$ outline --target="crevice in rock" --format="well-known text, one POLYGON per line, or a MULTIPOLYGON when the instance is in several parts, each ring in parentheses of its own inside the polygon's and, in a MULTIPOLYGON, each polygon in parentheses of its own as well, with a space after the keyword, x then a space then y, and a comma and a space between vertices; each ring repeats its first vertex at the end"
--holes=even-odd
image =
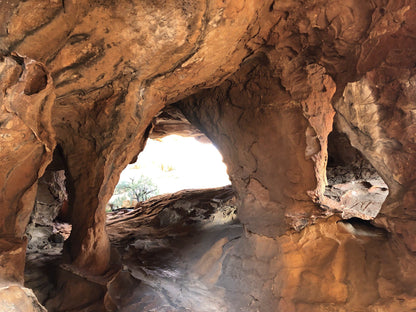
POLYGON ((28 75, 26 79, 26 84, 24 90, 24 94, 28 95, 32 95, 37 93, 44 89, 47 85, 47 78, 48 80, 47 74, 40 64, 35 64, 33 68, 28 75))
POLYGON ((355 218, 360 218, 366 220, 371 220, 375 218, 379 212, 388 194, 388 187, 376 170, 370 163, 358 150, 351 146, 348 137, 344 134, 335 130, 329 134, 328 143, 327 184, 324 195, 333 201, 335 209, 341 212, 342 217, 346 219, 355 218))
POLYGON ((381 239, 387 239, 389 232, 383 228, 378 227, 374 225, 369 221, 354 217, 338 221, 336 222, 342 224, 345 230, 356 237, 373 237, 381 239))
POLYGON ((26 229, 26 234, 28 241, 26 256, 25 277, 25 286, 32 289, 41 303, 45 304, 47 300, 56 295, 56 289, 59 266, 62 261, 64 241, 69 237, 71 230, 71 226, 68 222, 68 204, 69 200, 68 183, 65 161, 62 156, 60 147, 57 147, 54 153, 53 160, 46 169, 44 174, 38 181, 38 186, 36 199, 29 223, 26 229))

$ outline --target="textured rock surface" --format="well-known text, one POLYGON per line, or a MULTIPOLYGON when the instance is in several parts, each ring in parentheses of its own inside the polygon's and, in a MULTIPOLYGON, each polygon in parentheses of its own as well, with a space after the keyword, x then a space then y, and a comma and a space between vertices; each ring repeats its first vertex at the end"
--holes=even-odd
POLYGON ((115 311, 187 311, 227 311, 227 299, 224 295, 224 289, 216 285, 221 272, 222 260, 227 253, 242 234, 242 226, 235 219, 236 215, 234 193, 231 187, 203 190, 185 190, 169 195, 161 195, 140 204, 131 212, 118 214, 109 217, 107 229, 112 242, 119 248, 123 269, 109 284, 106 299, 107 306, 116 306, 115 311))
POLYGON ((31 216, 30 221, 26 229, 26 234, 28 237, 28 252, 32 249, 38 249, 47 248, 50 243, 63 243, 64 238, 54 227, 54 222, 62 208, 62 207, 67 201, 67 194, 65 184, 65 170, 51 171, 49 166, 46 170, 45 174, 39 179, 36 200, 31 216))
MULTIPOLYGON (((319 157, 315 156, 327 142, 321 140, 311 141, 310 129, 315 121, 306 114, 303 100, 295 104, 290 97, 287 103, 274 104, 274 101, 285 100, 284 94, 272 93, 283 90, 271 85, 271 79, 263 78, 267 70, 264 63, 254 63, 243 68, 222 85, 214 89, 200 92, 177 105, 191 121, 199 126, 218 147, 224 156, 233 183, 241 197, 239 216, 246 229, 246 234, 236 245, 224 261, 220 284, 227 289, 234 306, 228 308, 232 311, 237 307, 243 311, 268 311, 278 306, 280 311, 347 311, 363 309, 367 311, 376 311, 385 305, 386 309, 410 310, 414 308, 414 283, 407 273, 399 276, 390 275, 393 264, 398 264, 397 270, 404 272, 415 265, 415 260, 400 238, 402 234, 395 233, 390 237, 385 232, 365 223, 336 223, 336 217, 323 221, 315 220, 326 213, 313 206, 312 200, 323 202, 319 186, 322 181, 319 157), (406 298, 402 305, 396 294, 389 293, 385 287, 392 287, 406 298), (290 233, 287 228, 303 229, 300 234, 290 233), (240 75, 247 79, 238 84, 240 75), (253 84, 258 93, 249 91, 253 84), (374 261, 379 261, 377 267, 373 266, 374 261), (317 221, 317 225, 307 225, 317 221), (255 218, 260 215, 266 218, 255 218), (256 263, 264 264, 256 267, 256 263)), ((316 88, 323 92, 322 100, 329 88, 316 88)), ((322 123, 326 120, 327 113, 322 109, 322 123)), ((321 125, 318 133, 324 133, 326 128, 321 125)), ((314 96, 314 91, 307 98, 314 96)))
POLYGON ((174 135, 174 134, 186 137, 194 137, 198 140, 203 141, 209 141, 204 134, 187 120, 181 111, 174 106, 170 105, 163 109, 154 119, 152 123, 153 125, 152 131, 150 133, 149 138, 153 139, 157 139, 169 135, 174 135))
MULTIPOLYGON (((157 136, 157 115, 163 120, 181 119, 173 128, 183 127, 185 120, 165 107, 171 103, 196 127, 218 146, 224 157, 239 203, 238 215, 246 231, 222 259, 216 286, 225 288, 234 306, 225 308, 252 311, 324 311, 379 310, 408 311, 414 309, 415 270, 416 168, 415 124, 416 4, 414 0, 206 1, 79 1, 29 0, 25 1, 1 1, 0 6, 0 185, 0 287, 22 282, 26 241, 24 234, 35 201, 38 180, 51 160, 56 141, 67 181, 68 203, 61 216, 72 224, 73 230, 66 243, 57 296, 49 304, 50 308, 72 309, 75 301, 103 310, 108 277, 120 268, 105 231, 105 208, 122 170, 142 149, 153 125, 157 136), (354 229, 361 223, 337 223, 340 212, 332 199, 325 196, 328 135, 333 126, 333 118, 336 127, 369 162, 388 185, 389 194, 374 222, 382 231, 364 222, 364 229, 354 229), (91 297, 82 298, 90 289, 91 297)), ((111 287, 112 298, 133 282, 123 271, 111 287)), ((212 255, 218 255, 222 243, 213 244, 212 255)), ((114 309, 118 300, 107 301, 107 309, 114 309)), ((172 214, 163 218, 174 221, 178 215, 172 214)), ((186 131, 196 131, 186 124, 186 131)))
POLYGON ((46 312, 47 310, 39 303, 32 290, 22 287, 18 286, 0 287, 0 304, 2 311, 19 312, 46 312))
MULTIPOLYGON (((302 105, 308 106, 307 101, 315 95, 308 95, 304 102, 293 103, 290 96, 277 80, 273 79, 267 57, 252 59, 237 73, 219 87, 199 93, 185 100, 178 106, 193 123, 199 125, 220 150, 228 167, 228 171, 233 184, 241 198, 239 217, 249 231, 271 237, 282 234, 290 228, 301 229, 314 219, 314 215, 320 214, 308 195, 309 191, 314 193, 325 176, 315 175, 315 170, 323 169, 321 164, 312 160, 313 155, 318 159, 321 152, 321 141, 312 138, 315 131, 304 116, 302 105), (263 218, 256 218, 260 214, 263 218)), ((322 74, 315 77, 319 82, 313 81, 323 90, 325 78, 322 74)), ((319 70, 315 67, 308 69, 312 72, 319 70)), ((321 113, 311 113, 315 118, 321 113)), ((332 84, 325 91, 325 96, 332 84)), ((321 116, 325 115, 324 108, 321 116)), ((328 127, 332 126, 332 119, 328 127)))
POLYGON ((104 210, 121 171, 141 150, 147 135, 147 127, 156 113, 168 102, 191 93, 198 88, 216 84, 237 69, 243 58, 252 53, 271 26, 268 16, 270 3, 259 3, 252 1, 244 4, 237 0, 225 3, 200 1, 193 3, 173 1, 134 3, 128 1, 104 4, 87 1, 65 2, 34 1, 5 4, 8 14, 3 14, 1 49, 5 54, 15 51, 46 63, 52 74, 55 86, 56 100, 53 112, 53 123, 66 160, 69 173, 74 182, 74 190, 69 193, 71 214, 76 217, 71 219, 74 230, 66 247, 72 259, 79 267, 99 274, 108 269, 109 245, 104 229, 105 218, 104 210), (259 19, 259 14, 266 18, 259 19))
POLYGON ((131 210, 123 209, 108 214, 108 232, 112 243, 118 248, 121 257, 116 262, 123 268, 118 272, 114 271, 101 278, 87 275, 68 266, 60 264, 57 247, 39 250, 35 253, 30 253, 27 262, 25 275, 27 287, 32 287, 40 301, 51 311, 83 310, 94 311, 178 311, 225 311, 227 299, 223 297, 224 289, 215 285, 221 272, 222 258, 242 233, 242 227, 236 219, 236 209, 233 189, 229 187, 201 190, 185 190, 172 194, 162 195, 141 203, 131 210))
POLYGON ((180 226, 191 225, 193 222, 202 223, 207 220, 214 224, 234 221, 226 217, 230 214, 235 215, 235 203, 234 192, 231 186, 227 186, 212 189, 194 190, 185 190, 170 194, 156 196, 144 202, 138 203, 134 209, 122 209, 107 214, 107 229, 113 241, 121 242, 130 235, 134 235, 134 229, 146 225, 150 225, 155 228, 161 228, 173 226, 180 226), (224 215, 222 217, 219 215, 222 211, 224 215))
MULTIPOLYGON (((339 120, 340 128, 348 134, 351 139, 351 143, 366 156, 384 179, 389 187, 390 191, 389 197, 382 209, 379 221, 403 237, 409 249, 415 251, 413 227, 414 212, 411 208, 415 203, 414 189, 414 167, 416 163, 413 126, 414 122, 414 101, 409 91, 411 78, 401 85, 398 77, 393 79, 400 85, 395 88, 400 88, 400 93, 391 86, 384 86, 382 82, 377 88, 372 89, 366 79, 348 85, 342 98, 335 107, 340 111, 339 120), (379 89, 385 90, 385 94, 379 94, 379 89), (400 114, 400 118, 394 118, 395 114, 400 114)), ((400 73, 400 67, 396 70, 400 73)), ((405 72, 409 71, 406 67, 405 72)))
POLYGON ((330 199, 331 208, 335 210, 342 211, 342 218, 347 219, 352 217, 356 217, 368 220, 372 220, 377 216, 388 194, 388 187, 371 164, 362 155, 358 150, 352 147, 346 135, 335 130, 329 135, 327 177, 328 183, 324 195, 330 199))
POLYGON ((1 166, 0 173, 1 188, 0 193, 0 250, 4 251, 0 255, 0 284, 7 282, 23 281, 23 271, 26 246, 25 229, 32 211, 37 189, 37 180, 43 173, 52 156, 52 152, 55 146, 54 133, 51 124, 51 110, 55 99, 52 80, 44 65, 28 58, 16 55, 0 59, 0 138, 1 142, 0 155, 1 166))

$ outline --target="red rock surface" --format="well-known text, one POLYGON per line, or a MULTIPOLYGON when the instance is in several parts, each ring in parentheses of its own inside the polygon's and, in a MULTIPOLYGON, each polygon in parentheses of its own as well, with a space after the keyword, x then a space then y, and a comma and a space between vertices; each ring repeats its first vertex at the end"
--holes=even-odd
MULTIPOLYGON (((238 214, 246 232, 223 258, 216 286, 221 287, 235 306, 247 311, 268 311, 275 308, 284 311, 410 311, 415 308, 416 165, 415 124, 416 4, 414 0, 206 1, 63 1, 29 0, 25 1, 1 1, 0 6, 0 271, 0 286, 22 284, 26 244, 25 232, 36 197, 38 181, 53 158, 54 150, 59 151, 68 194, 61 216, 72 224, 72 232, 64 247, 65 269, 59 282, 61 295, 52 305, 63 310, 73 308, 71 298, 91 290, 93 304, 100 310, 104 307, 104 288, 94 288, 95 282, 109 277, 118 267, 107 234, 105 208, 122 170, 142 149, 153 128, 156 137, 169 131, 203 133, 218 147, 223 155, 239 201, 238 214), (325 195, 328 135, 333 127, 346 134, 350 142, 369 162, 388 186, 390 193, 372 224, 337 223, 343 212, 325 195), (166 126, 179 116, 180 122, 157 133, 158 117, 166 126), (94 283, 85 284, 70 275, 74 272, 94 283), (380 236, 380 227, 389 234, 380 236)), ((128 284, 129 278, 119 273, 128 284)))
POLYGON ((0 306, 3 311, 24 312, 46 312, 47 310, 39 303, 32 290, 23 287, 17 286, 9 286, 0 288, 0 306))
POLYGON ((0 194, 0 247, 0 264, 1 286, 8 282, 23 282, 23 272, 27 239, 24 234, 34 203, 37 187, 37 180, 41 176, 52 157, 52 152, 55 146, 55 133, 51 125, 51 110, 55 99, 52 79, 44 65, 31 59, 15 54, 11 56, 3 58, 0 64, 1 89, 0 98, 1 149, 0 156, 1 165, 0 174, 1 189, 0 194))

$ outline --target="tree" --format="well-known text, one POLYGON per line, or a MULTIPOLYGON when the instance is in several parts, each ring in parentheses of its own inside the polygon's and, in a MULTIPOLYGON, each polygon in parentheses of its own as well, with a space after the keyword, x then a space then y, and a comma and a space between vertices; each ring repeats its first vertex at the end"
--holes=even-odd
POLYGON ((127 195, 127 197, 132 203, 135 199, 138 203, 139 202, 146 200, 149 198, 158 194, 158 189, 151 179, 142 175, 136 180, 135 178, 130 178, 129 181, 122 181, 116 186, 114 194, 117 195, 127 195))

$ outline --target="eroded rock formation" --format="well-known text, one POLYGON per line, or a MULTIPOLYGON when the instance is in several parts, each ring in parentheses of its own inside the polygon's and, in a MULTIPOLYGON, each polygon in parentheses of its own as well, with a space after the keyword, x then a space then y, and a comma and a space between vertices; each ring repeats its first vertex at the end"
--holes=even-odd
POLYGON ((153 120, 153 126, 149 138, 155 138, 157 139, 162 138, 168 135, 178 135, 186 137, 194 137, 198 140, 205 142, 209 142, 209 139, 197 128, 193 125, 188 120, 179 109, 172 105, 165 107, 160 113, 158 113, 153 120))
POLYGON ((33 206, 36 195, 38 180, 51 160, 55 144, 55 133, 51 125, 51 110, 55 99, 53 83, 49 74, 44 65, 31 59, 14 54, 8 57, 3 58, 0 66, 1 88, 1 116, 1 165, 0 178, 1 184, 0 203, 1 207, 0 216, 0 244, 2 252, 0 256, 0 265, 1 285, 12 283, 22 283, 27 240, 24 234, 33 206))
MULTIPOLYGON (((72 226, 71 235, 65 244, 63 262, 53 309, 66 310, 72 299, 89 290, 95 297, 84 304, 100 309, 117 309, 117 303, 104 305, 105 282, 117 275, 133 286, 139 278, 120 270, 119 262, 107 236, 105 208, 122 170, 142 150, 149 135, 162 136, 168 131, 204 133, 223 153, 238 200, 238 215, 245 232, 221 258, 219 273, 213 284, 221 290, 217 294, 231 299, 223 308, 232 311, 353 311, 409 311, 416 308, 415 181, 416 164, 415 125, 416 4, 414 0, 214 1, 62 1, 27 0, 0 2, 0 129, 2 166, 0 172, 0 295, 3 301, 13 291, 36 309, 32 293, 22 288, 26 245, 25 231, 34 205, 39 180, 58 149, 67 182, 66 189, 68 198, 63 216, 72 226), (342 207, 325 194, 327 182, 328 136, 333 127, 347 136, 348 140, 370 163, 388 186, 389 194, 378 215, 370 222, 342 221, 342 207), (76 277, 92 282, 77 290, 81 282, 76 277)), ((115 298, 122 289, 115 284, 107 295, 115 298)))

